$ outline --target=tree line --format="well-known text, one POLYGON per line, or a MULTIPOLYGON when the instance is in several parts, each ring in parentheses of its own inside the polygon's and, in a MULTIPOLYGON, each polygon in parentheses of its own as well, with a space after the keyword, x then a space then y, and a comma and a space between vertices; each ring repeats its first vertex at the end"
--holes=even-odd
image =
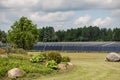
POLYGON ((89 27, 84 26, 83 28, 69 29, 65 31, 66 30, 61 30, 55 31, 53 27, 44 27, 40 29, 39 30, 40 34, 39 35, 39 41, 42 42, 65 42, 70 41, 68 42, 83 41, 120 41, 120 28, 116 28, 112 29, 108 28, 110 29, 104 28, 100 28, 96 26, 87 26, 89 27))
POLYGON ((31 20, 27 19, 27 17, 22 17, 17 21, 15 21, 11 27, 11 28, 6 34, 5 31, 0 31, 0 42, 5 43, 11 43, 14 47, 26 49, 31 49, 36 42, 73 42, 78 41, 76 42, 81 41, 120 41, 120 28, 109 29, 105 28, 100 28, 96 26, 85 26, 82 28, 81 28, 62 30, 55 31, 53 27, 48 26, 38 29, 37 30, 37 25, 32 22, 31 20))

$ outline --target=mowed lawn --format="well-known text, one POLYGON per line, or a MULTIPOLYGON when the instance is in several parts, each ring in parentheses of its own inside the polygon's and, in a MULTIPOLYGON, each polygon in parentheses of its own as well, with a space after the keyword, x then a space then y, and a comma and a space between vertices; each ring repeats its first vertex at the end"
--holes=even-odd
POLYGON ((120 80, 120 62, 106 62, 105 59, 105 55, 106 57, 107 53, 60 53, 64 56, 69 56, 71 59, 71 61, 74 65, 74 69, 71 71, 67 72, 63 72, 56 74, 49 75, 43 76, 41 76, 38 78, 34 80, 120 80))

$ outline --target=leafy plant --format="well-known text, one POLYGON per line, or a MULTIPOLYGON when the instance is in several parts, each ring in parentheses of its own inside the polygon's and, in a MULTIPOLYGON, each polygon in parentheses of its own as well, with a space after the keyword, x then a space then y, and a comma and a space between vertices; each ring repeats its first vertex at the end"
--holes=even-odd
POLYGON ((62 62, 70 62, 70 58, 67 56, 63 56, 62 58, 62 62))
POLYGON ((29 60, 34 63, 44 62, 45 60, 45 56, 41 54, 40 55, 34 56, 29 60))
POLYGON ((57 64, 54 60, 50 60, 52 61, 48 61, 46 64, 46 67, 53 69, 57 69, 58 68, 57 64))

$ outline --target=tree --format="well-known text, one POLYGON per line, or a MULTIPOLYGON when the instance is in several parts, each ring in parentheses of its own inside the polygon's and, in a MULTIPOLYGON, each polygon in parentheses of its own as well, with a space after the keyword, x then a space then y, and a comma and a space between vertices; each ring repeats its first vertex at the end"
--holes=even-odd
POLYGON ((120 41, 120 28, 115 28, 113 31, 113 40, 116 41, 120 41))
POLYGON ((112 41, 113 31, 110 29, 102 28, 100 31, 100 37, 101 41, 112 41))
POLYGON ((7 42, 7 33, 4 32, 6 31, 1 31, 0 29, 0 42, 5 43, 7 42))
POLYGON ((41 29, 39 29, 40 33, 39 38, 40 41, 47 42, 52 42, 56 41, 57 37, 55 34, 54 28, 52 27, 44 27, 41 29))
POLYGON ((57 41, 62 42, 60 41, 65 41, 65 31, 63 30, 58 30, 60 31, 56 31, 57 41))
POLYGON ((7 37, 9 42, 13 44, 15 46, 19 48, 27 49, 31 49, 33 47, 34 43, 36 43, 38 39, 38 35, 39 33, 37 29, 36 25, 33 24, 31 20, 27 19, 27 17, 22 17, 18 20, 20 21, 17 21, 12 25, 10 30, 8 32, 8 37, 7 37))
POLYGON ((81 37, 82 41, 91 41, 89 39, 90 37, 89 30, 85 25, 82 30, 82 35, 81 33, 82 39, 81 37))

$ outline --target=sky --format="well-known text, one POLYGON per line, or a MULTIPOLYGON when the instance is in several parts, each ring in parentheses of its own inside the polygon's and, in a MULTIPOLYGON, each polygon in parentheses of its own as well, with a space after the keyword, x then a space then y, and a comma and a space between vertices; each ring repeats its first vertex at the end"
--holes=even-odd
POLYGON ((37 24, 37 28, 41 28, 47 26, 51 26, 55 28, 55 30, 64 30, 72 28, 76 28, 86 26, 90 26, 90 25, 94 26, 98 26, 101 28, 116 28, 116 27, 120 28, 120 0, 0 0, 0 29, 6 31, 8 31, 13 23, 16 21, 17 21, 21 18, 20 17, 24 16, 33 21, 34 24, 37 24))

